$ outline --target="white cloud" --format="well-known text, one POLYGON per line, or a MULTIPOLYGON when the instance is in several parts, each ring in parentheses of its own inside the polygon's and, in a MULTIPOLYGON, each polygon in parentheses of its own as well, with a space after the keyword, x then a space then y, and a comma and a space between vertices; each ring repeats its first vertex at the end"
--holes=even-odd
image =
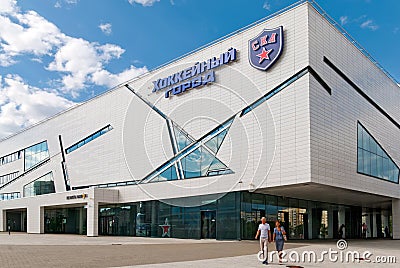
POLYGON ((143 6, 151 6, 155 3, 161 1, 159 0, 128 0, 128 2, 132 5, 136 4, 135 3, 139 4, 143 6))
POLYGON ((54 92, 43 90, 30 86, 24 82, 22 78, 16 75, 8 75, 4 77, 0 77, 0 137, 4 137, 16 132, 22 128, 26 127, 46 118, 68 108, 75 104, 74 102, 67 99, 54 92))
POLYGON ((113 87, 124 82, 144 73, 148 72, 147 68, 143 67, 139 68, 132 65, 127 69, 122 72, 117 74, 113 74, 104 69, 99 71, 92 74, 91 78, 93 83, 97 85, 101 85, 109 87, 113 87))
MULTIPOLYGON (((9 1, 4 6, 8 13, 5 15, 0 15, 0 66, 8 66, 18 63, 18 56, 29 55, 33 55, 36 61, 40 61, 42 56, 49 56, 51 61, 46 68, 49 71, 59 72, 60 78, 54 82, 61 87, 61 91, 74 97, 79 96, 80 92, 93 82, 92 75, 105 70, 105 65, 110 61, 114 59, 119 59, 125 50, 118 46, 113 44, 107 44, 101 45, 95 42, 90 42, 81 38, 77 38, 65 35, 58 27, 44 18, 34 11, 20 12, 13 1, 9 1)), ((106 24, 98 26, 106 32, 111 31, 111 24, 106 24)), ((67 2, 71 4, 77 2, 72 0, 67 2)))
POLYGON ((54 6, 56 8, 62 8, 63 4, 62 5, 62 1, 67 7, 71 5, 77 5, 78 1, 79 0, 60 0, 56 1, 56 2, 54 6))
POLYGON ((263 7, 263 8, 269 11, 271 10, 271 6, 269 2, 268 1, 269 0, 266 0, 265 2, 264 0, 263 7))
POLYGON ((101 24, 98 26, 103 33, 107 35, 110 35, 112 32, 112 25, 109 23, 103 23, 105 24, 101 24))
POLYGON ((29 11, 26 13, 11 13, 7 16, 0 15, 0 51, 1 65, 6 66, 14 63, 16 56, 26 53, 30 53, 36 55, 50 55, 53 49, 61 44, 65 38, 65 35, 61 33, 57 27, 33 11, 29 11), (17 22, 13 21, 14 18, 17 22))
POLYGON ((47 70, 65 73, 62 78, 61 81, 65 93, 70 92, 75 97, 79 95, 79 90, 85 87, 86 83, 92 81, 91 76, 95 73, 105 71, 103 68, 103 64, 115 58, 119 58, 124 51, 125 50, 118 46, 110 44, 101 45, 101 46, 95 43, 91 43, 83 39, 70 38, 57 52, 54 56, 54 60, 48 65, 47 70))
POLYGON ((344 25, 348 23, 348 17, 346 16, 342 16, 341 15, 340 20, 341 25, 344 25))
POLYGON ((17 9, 17 1, 15 0, 0 0, 0 14, 9 13, 15 12, 17 9))
MULTIPOLYGON (((21 11, 14 0, 0 0, 0 66, 7 66, 22 63, 28 59, 42 65, 45 70, 58 74, 60 78, 48 81, 52 88, 41 89, 30 85, 19 76, 14 74, 0 75, 0 137, 6 136, 69 107, 76 103, 68 98, 80 96, 81 92, 91 86, 103 86, 112 87, 147 71, 146 67, 139 68, 131 66, 120 73, 112 73, 106 69, 108 63, 112 60, 119 59, 126 50, 115 44, 102 44, 66 35, 57 26, 34 11, 21 11)), ((76 4, 77 0, 58 0, 59 4, 76 4)))
POLYGON ((370 19, 365 21, 359 26, 364 29, 366 28, 369 29, 373 31, 377 30, 380 27, 371 20, 370 19))

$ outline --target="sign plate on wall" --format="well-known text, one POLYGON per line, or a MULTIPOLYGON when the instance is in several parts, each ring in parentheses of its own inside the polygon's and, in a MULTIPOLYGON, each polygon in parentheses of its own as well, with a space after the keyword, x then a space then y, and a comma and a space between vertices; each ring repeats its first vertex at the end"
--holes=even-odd
POLYGON ((276 60, 278 59, 282 52, 283 46, 283 26, 273 29, 265 29, 258 35, 252 39, 249 40, 249 62, 253 67, 264 71, 271 67, 276 60))

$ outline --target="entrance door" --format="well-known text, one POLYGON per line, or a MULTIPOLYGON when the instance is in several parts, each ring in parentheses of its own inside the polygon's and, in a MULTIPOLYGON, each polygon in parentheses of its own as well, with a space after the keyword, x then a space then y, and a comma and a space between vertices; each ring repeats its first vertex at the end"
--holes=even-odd
POLYGON ((102 216, 104 217, 100 217, 100 234, 103 235, 116 235, 118 228, 118 224, 116 220, 115 221, 115 216, 102 216))
POLYGON ((210 211, 201 211, 201 238, 204 239, 216 239, 216 212, 217 211, 214 210, 210 211))

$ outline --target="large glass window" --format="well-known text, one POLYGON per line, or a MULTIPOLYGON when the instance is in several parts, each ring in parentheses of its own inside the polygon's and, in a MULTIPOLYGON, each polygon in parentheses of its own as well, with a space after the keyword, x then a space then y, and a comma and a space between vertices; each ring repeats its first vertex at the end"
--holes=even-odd
POLYGON ((68 154, 87 144, 88 143, 97 138, 113 129, 114 128, 110 125, 107 125, 107 126, 101 129, 90 135, 84 139, 80 141, 69 147, 65 150, 67 154, 68 154))
POLYGON ((47 144, 47 140, 27 148, 24 150, 25 160, 25 170, 31 169, 32 168, 36 166, 36 165, 49 158, 49 153, 47 144))
POLYGON ((51 172, 39 178, 24 186, 23 191, 24 189, 24 197, 34 196, 52 193, 55 193, 54 179, 53 178, 52 172, 51 172))
POLYGON ((357 169, 358 173, 364 174, 389 181, 397 183, 399 182, 399 169, 394 162, 385 151, 365 128, 358 122, 357 152, 358 156, 357 163, 357 169))

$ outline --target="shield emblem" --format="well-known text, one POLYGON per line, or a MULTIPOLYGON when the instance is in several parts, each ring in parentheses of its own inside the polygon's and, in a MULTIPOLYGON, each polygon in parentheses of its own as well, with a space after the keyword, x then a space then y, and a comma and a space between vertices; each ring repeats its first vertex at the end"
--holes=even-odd
POLYGON ((258 35, 252 39, 249 40, 249 62, 253 67, 264 71, 271 67, 275 61, 279 58, 283 48, 283 25, 274 29, 265 29, 258 35))

